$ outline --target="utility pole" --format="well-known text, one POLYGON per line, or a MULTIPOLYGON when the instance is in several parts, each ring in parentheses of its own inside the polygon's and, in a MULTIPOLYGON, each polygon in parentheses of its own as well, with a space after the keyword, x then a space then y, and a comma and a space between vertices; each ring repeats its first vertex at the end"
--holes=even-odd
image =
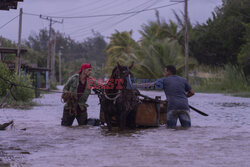
POLYGON ((185 76, 188 82, 189 80, 189 75, 188 77, 189 67, 188 69, 189 65, 189 38, 188 23, 188 0, 185 0, 185 13, 184 17, 185 21, 185 76))
POLYGON ((56 36, 55 32, 53 32, 51 44, 52 45, 52 49, 51 64, 51 80, 55 83, 56 83, 55 70, 55 56, 56 42, 56 36))
POLYGON ((17 56, 17 65, 16 69, 17 67, 16 71, 19 76, 21 74, 20 70, 21 66, 21 60, 20 56, 21 48, 21 40, 22 26, 22 20, 23 10, 24 9, 20 8, 19 21, 19 28, 18 41, 17 56))
POLYGON ((47 17, 40 15, 40 18, 46 20, 50 22, 49 25, 49 36, 48 49, 47 64, 47 68, 51 70, 51 72, 49 73, 51 73, 50 77, 51 81, 55 82, 56 81, 55 76, 55 50, 56 42, 55 44, 56 39, 56 35, 54 34, 52 39, 52 26, 54 23, 58 23, 62 24, 63 22, 63 20, 59 21, 51 19, 53 18, 51 17, 47 17), (51 53, 51 49, 52 51, 52 56, 51 53))
MULTIPOLYGON (((0 38, 0 48, 2 46, 1 39, 1 35, 0 38)), ((2 58, 1 52, 0 55, 0 62, 2 58)))
POLYGON ((188 77, 189 69, 189 42, 189 38, 188 23, 189 25, 188 19, 189 21, 188 12, 188 0, 180 1, 182 0, 171 0, 171 2, 184 2, 184 27, 185 35, 184 33, 185 43, 185 50, 184 48, 185 56, 185 78, 186 78, 188 82, 189 80, 189 75, 188 77))
POLYGON ((52 25, 52 20, 50 17, 49 22, 50 20, 49 29, 49 35, 48 48, 47 64, 47 69, 51 68, 50 67, 50 57, 51 49, 50 48, 51 44, 49 43, 51 43, 51 39, 52 25))
POLYGON ((59 82, 60 86, 62 83, 62 79, 61 68, 61 62, 62 64, 61 59, 62 54, 60 50, 59 52, 59 82))

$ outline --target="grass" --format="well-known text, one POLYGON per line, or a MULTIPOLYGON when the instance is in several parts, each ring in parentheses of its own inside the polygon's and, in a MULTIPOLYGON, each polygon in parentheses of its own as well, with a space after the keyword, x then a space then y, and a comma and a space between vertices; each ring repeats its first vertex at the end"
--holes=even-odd
POLYGON ((250 98, 250 91, 248 92, 243 92, 229 93, 233 96, 238 97, 243 97, 250 98))
MULTIPOLYGON (((8 108, 21 109, 25 110, 32 109, 32 107, 37 106, 39 105, 36 102, 32 101, 27 101, 25 102, 21 101, 17 101, 11 98, 10 98, 8 99, 7 99, 5 103, 3 105, 4 108, 8 108)), ((0 99, 0 103, 2 103, 2 100, 5 98, 1 97, 0 99)))
MULTIPOLYGON (((224 69, 219 69, 219 70, 215 72, 221 77, 211 78, 197 78, 197 84, 193 87, 196 92, 209 93, 218 93, 229 94, 233 96, 242 97, 250 97, 250 83, 249 79, 245 76, 241 68, 231 65, 226 65, 224 69)), ((192 76, 190 79, 190 83, 192 84, 194 83, 194 79, 192 76)))

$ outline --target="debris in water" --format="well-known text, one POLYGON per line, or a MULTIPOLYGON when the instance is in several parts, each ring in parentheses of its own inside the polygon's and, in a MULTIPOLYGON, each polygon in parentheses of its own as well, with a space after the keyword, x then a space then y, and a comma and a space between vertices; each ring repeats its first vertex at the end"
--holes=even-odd
POLYGON ((13 120, 7 123, 1 124, 0 125, 0 130, 5 130, 9 125, 13 125, 14 124, 13 120))
POLYGON ((221 106, 226 107, 238 107, 242 106, 246 107, 248 105, 245 103, 239 103, 234 102, 230 103, 220 103, 221 106))

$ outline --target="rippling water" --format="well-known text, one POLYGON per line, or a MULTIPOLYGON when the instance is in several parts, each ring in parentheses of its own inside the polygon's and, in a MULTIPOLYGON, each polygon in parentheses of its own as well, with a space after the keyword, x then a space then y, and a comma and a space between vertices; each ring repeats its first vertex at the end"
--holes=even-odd
MULTIPOLYGON (((60 122, 62 114, 63 106, 60 100, 60 94, 46 94, 41 98, 35 100, 41 105, 29 110, 0 109, 0 122, 6 122, 14 118, 15 126, 4 131, 0 131, 0 167, 4 164, 12 166, 95 166, 127 167, 128 166, 149 167, 174 166, 178 167, 195 166, 218 166, 233 167, 237 166, 246 167, 250 166, 250 98, 242 98, 220 95, 222 94, 200 94, 198 93, 189 99, 191 105, 209 114, 209 117, 202 116, 193 111, 191 112, 192 126, 189 130, 174 130, 166 129, 164 125, 158 128, 140 129, 133 131, 119 132, 108 132, 106 128, 101 127, 85 126, 78 127, 75 120, 73 127, 64 127, 60 126, 60 122)), ((97 96, 91 96, 88 101, 89 106, 88 111, 89 117, 95 118, 99 118, 99 108, 97 96)), ((161 95, 164 100, 166 96, 161 92, 142 92, 145 94, 152 97, 161 95)))

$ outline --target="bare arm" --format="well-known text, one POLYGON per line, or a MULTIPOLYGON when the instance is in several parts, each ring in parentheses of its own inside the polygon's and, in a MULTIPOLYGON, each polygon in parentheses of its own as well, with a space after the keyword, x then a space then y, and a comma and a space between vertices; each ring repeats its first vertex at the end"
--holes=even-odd
POLYGON ((195 94, 193 90, 191 88, 191 90, 187 92, 186 96, 189 97, 193 96, 195 94))
POLYGON ((144 83, 136 84, 138 83, 133 83, 133 86, 136 88, 146 88, 151 87, 155 85, 154 81, 153 83, 144 83))

